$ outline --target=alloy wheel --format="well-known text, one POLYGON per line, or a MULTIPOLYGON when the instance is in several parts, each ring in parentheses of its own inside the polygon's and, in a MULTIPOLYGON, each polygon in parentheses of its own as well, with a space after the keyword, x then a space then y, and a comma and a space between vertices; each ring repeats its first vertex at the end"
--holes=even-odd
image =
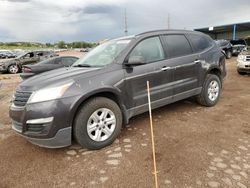
POLYGON ((19 70, 17 65, 10 65, 9 69, 8 69, 11 74, 16 74, 18 71, 19 70))
POLYGON ((208 90, 208 97, 211 101, 215 101, 218 97, 219 96, 219 92, 220 88, 219 89, 219 84, 216 80, 212 80, 209 85, 208 90))
POLYGON ((115 129, 116 125, 116 118, 114 114, 110 109, 106 108, 100 108, 92 113, 88 120, 87 125, 87 132, 89 137, 93 140, 97 142, 101 142, 107 140, 113 133, 115 129))

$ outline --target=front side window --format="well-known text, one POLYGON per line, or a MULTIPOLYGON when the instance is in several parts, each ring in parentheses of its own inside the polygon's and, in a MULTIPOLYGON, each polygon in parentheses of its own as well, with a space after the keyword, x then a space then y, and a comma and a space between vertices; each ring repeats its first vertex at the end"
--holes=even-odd
POLYGON ((148 38, 140 42, 132 51, 129 56, 129 58, 135 56, 141 56, 146 64, 147 63, 163 60, 165 58, 164 53, 159 37, 151 37, 153 38, 148 38))
POLYGON ((174 57, 178 57, 187 55, 192 54, 192 49, 188 41, 184 35, 164 35, 163 38, 166 44, 167 48, 168 55, 173 58, 174 57))

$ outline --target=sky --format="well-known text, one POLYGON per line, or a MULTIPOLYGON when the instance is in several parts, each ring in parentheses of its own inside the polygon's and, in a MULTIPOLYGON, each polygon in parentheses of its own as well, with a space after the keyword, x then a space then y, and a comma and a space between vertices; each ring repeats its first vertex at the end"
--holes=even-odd
POLYGON ((159 0, 67 0, 0 0, 0 42, 20 41, 35 42, 55 42, 62 40, 69 42, 80 41, 96 42, 102 40, 124 36, 124 16, 126 8, 127 16, 128 34, 131 35, 151 30, 168 28, 168 20, 171 29, 187 29, 191 30, 197 28, 221 25, 250 21, 250 5, 249 0, 236 0, 238 1, 225 0, 159 0))

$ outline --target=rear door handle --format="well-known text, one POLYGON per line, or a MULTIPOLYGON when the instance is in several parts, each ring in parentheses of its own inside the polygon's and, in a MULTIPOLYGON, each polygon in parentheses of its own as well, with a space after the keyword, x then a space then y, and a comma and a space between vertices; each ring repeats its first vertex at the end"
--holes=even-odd
POLYGON ((165 71, 171 69, 171 67, 165 67, 165 66, 160 69, 163 71, 165 71))

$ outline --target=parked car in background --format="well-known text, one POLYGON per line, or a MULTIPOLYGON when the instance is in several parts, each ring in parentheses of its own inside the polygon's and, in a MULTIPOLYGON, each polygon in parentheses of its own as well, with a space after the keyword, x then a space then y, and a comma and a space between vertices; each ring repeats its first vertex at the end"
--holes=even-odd
POLYGON ((250 73, 250 50, 242 52, 238 55, 237 62, 237 72, 242 75, 248 73, 250 73))
POLYGON ((6 57, 5 52, 0 52, 0 59, 6 59, 6 57))
POLYGON ((88 48, 84 48, 79 50, 81 51, 79 52, 89 52, 91 50, 88 48))
POLYGON ((58 54, 53 51, 48 51, 43 50, 39 51, 35 51, 35 52, 39 57, 40 55, 41 60, 46 59, 51 57, 60 56, 58 54))
POLYGON ((239 39, 237 40, 230 40, 230 42, 232 45, 232 51, 233 55, 237 55, 243 51, 246 51, 247 49, 247 44, 245 40, 243 39, 239 39))
POLYGON ((0 59, 2 59, 15 58, 16 56, 16 55, 10 51, 0 51, 0 59))
POLYGON ((12 120, 12 128, 33 143, 45 147, 56 148, 71 145, 72 137, 82 146, 91 149, 99 149, 109 145, 116 139, 122 128, 122 123, 128 123, 131 117, 148 111, 147 82, 150 81, 152 109, 154 109, 187 98, 194 96, 201 105, 210 107, 216 105, 219 99, 224 78, 226 74, 225 65, 225 57, 218 45, 208 36, 199 32, 179 30, 157 30, 143 33, 133 36, 115 39, 100 45, 75 62, 71 68, 62 68, 40 74, 24 81, 18 85, 10 109, 10 116, 12 120))
POLYGON ((227 40, 217 40, 215 41, 219 46, 225 53, 227 59, 230 59, 231 58, 233 53, 232 44, 227 40))
POLYGON ((15 58, 13 59, 0 60, 0 72, 9 72, 7 73, 15 74, 21 71, 23 65, 32 64, 36 63, 47 58, 52 57, 58 55, 54 53, 49 51, 32 51, 30 52, 24 52, 15 58))
POLYGON ((25 79, 41 73, 47 71, 64 67, 70 67, 73 63, 79 59, 78 57, 70 56, 59 56, 61 57, 56 57, 50 58, 40 62, 33 65, 24 65, 22 69, 23 74, 22 72, 20 75, 22 79, 25 79))

